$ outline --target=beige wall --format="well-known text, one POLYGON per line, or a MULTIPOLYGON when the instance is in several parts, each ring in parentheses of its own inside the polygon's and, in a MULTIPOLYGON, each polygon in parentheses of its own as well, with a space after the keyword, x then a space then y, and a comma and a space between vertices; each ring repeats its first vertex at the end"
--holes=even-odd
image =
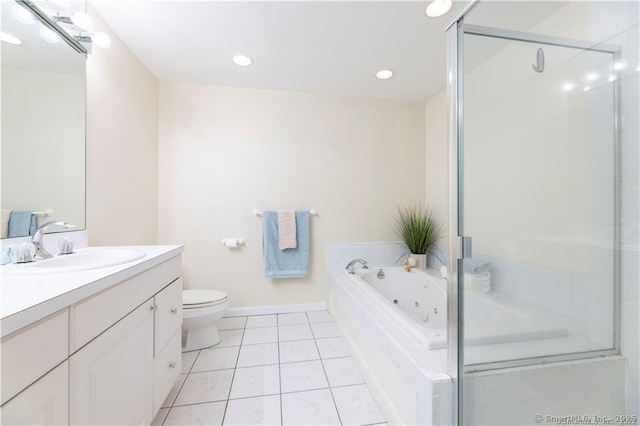
POLYGON ((96 30, 107 32, 114 42, 110 49, 95 48, 87 62, 87 226, 91 245, 155 244, 157 240, 158 142, 158 81, 99 17, 92 9, 91 14, 96 22, 96 30))
POLYGON ((443 238, 439 241, 439 245, 447 246, 448 218, 448 103, 447 93, 444 91, 425 102, 425 129, 426 149, 425 153, 426 189, 426 197, 427 203, 432 209, 435 216, 443 226, 443 238))
POLYGON ((185 243, 184 264, 186 287, 219 289, 228 292, 234 307, 319 302, 326 301, 325 257, 327 242, 397 240, 392 229, 397 205, 424 201, 424 105, 260 90, 173 84, 162 84, 160 92, 160 156, 159 243, 185 243), (265 280, 262 253, 262 219, 251 214, 254 208, 269 210, 286 209, 318 209, 320 215, 311 219, 311 259, 309 277, 302 279, 265 280), (220 240, 225 237, 244 237, 247 246, 234 250, 223 247, 220 240))

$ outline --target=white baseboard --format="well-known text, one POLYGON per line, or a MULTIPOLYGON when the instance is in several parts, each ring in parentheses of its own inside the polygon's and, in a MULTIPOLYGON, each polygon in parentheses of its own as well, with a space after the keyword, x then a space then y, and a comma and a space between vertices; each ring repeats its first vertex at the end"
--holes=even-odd
POLYGON ((229 308, 225 316, 226 317, 248 316, 253 315, 258 315, 301 312, 310 311, 323 311, 327 309, 327 305, 325 301, 319 303, 297 304, 275 305, 271 305, 248 307, 229 308))

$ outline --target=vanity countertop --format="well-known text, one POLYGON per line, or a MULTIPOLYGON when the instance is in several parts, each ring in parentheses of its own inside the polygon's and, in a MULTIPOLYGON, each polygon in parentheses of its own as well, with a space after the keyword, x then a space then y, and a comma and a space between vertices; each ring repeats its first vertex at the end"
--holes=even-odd
POLYGON ((24 275, 2 274, 0 278, 0 332, 3 337, 49 315, 67 307, 181 254, 184 250, 184 246, 180 245, 156 246, 126 246, 120 247, 141 250, 147 254, 144 258, 128 263, 104 268, 65 273, 56 273, 37 275, 24 275))

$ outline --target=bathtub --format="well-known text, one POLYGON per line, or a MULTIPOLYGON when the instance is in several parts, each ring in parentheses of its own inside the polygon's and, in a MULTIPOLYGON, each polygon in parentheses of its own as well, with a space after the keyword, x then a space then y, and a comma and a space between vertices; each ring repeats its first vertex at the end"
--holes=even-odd
MULTIPOLYGON (((414 335, 428 349, 447 348, 447 304, 446 281, 440 277, 439 271, 432 270, 424 271, 413 269, 409 273, 400 267, 385 267, 366 270, 361 268, 357 274, 351 276, 353 280, 365 283, 375 291, 370 297, 381 297, 390 309, 394 309, 408 331, 414 335)), ((472 319, 465 327, 465 342, 467 346, 483 345, 567 336, 569 327, 568 319, 501 294, 495 293, 480 294, 472 291, 465 291, 465 316, 472 319)))

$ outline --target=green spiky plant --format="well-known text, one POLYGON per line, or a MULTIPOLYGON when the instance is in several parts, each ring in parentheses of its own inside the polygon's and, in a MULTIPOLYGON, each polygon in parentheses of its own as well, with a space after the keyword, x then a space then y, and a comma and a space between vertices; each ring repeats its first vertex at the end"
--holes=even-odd
POLYGON ((396 232, 401 239, 405 242, 411 253, 416 254, 426 254, 434 243, 440 239, 442 232, 442 227, 435 218, 432 211, 429 209, 416 206, 399 208, 398 206, 399 217, 396 218, 396 232))

